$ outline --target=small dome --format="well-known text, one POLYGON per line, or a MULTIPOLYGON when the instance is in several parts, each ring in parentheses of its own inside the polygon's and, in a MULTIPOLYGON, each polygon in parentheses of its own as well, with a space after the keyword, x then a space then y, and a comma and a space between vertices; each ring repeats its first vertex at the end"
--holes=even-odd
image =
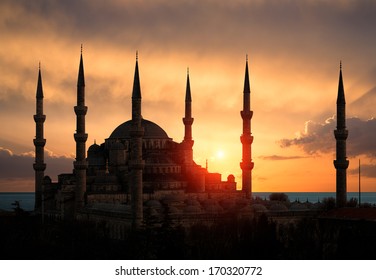
POLYGON ((48 184, 52 182, 51 178, 48 176, 44 176, 43 180, 43 184, 48 184))
POLYGON ((307 210, 308 208, 306 204, 304 203, 302 203, 296 202, 292 204, 290 208, 290 210, 294 211, 298 211, 307 210))
POLYGON ((276 203, 272 205, 269 210, 272 211, 277 212, 288 211, 288 209, 284 204, 278 203, 276 203))
POLYGON ((264 205, 260 204, 254 204, 250 206, 252 207, 251 208, 256 212, 267 212, 267 209, 264 205))
POLYGON ((227 181, 232 183, 235 182, 235 176, 232 174, 230 174, 229 176, 228 174, 227 181))
POLYGON ((89 153, 96 153, 101 151, 101 149, 99 145, 95 143, 89 147, 88 152, 89 153))
MULTIPOLYGON (((142 120, 141 124, 144 129, 144 134, 143 139, 170 139, 165 131, 159 126, 153 122, 143 119, 142 120)), ((132 122, 133 121, 129 120, 118 126, 112 133, 109 138, 112 139, 130 139, 130 132, 132 128, 132 122)))
POLYGON ((240 212, 245 214, 252 213, 255 211, 253 207, 249 205, 247 205, 243 207, 240 209, 240 212))
POLYGON ((316 202, 318 203, 315 203, 311 205, 311 209, 321 209, 323 206, 324 205, 320 202, 316 202))

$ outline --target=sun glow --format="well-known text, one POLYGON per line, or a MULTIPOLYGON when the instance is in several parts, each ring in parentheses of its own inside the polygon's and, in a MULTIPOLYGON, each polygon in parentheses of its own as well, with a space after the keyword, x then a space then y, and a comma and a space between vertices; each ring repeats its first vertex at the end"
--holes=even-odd
POLYGON ((225 153, 221 150, 218 150, 216 153, 216 157, 219 159, 223 159, 225 157, 225 153))

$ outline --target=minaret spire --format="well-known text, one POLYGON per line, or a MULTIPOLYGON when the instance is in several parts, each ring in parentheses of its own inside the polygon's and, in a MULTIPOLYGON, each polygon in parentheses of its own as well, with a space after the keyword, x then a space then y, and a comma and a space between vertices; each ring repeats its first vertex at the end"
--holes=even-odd
POLYGON ((87 106, 85 106, 85 89, 84 68, 83 63, 82 44, 81 46, 81 51, 80 60, 77 83, 77 104, 74 108, 75 113, 77 121, 76 126, 76 134, 75 132, 74 137, 76 144, 76 159, 74 162, 74 171, 76 178, 75 201, 75 210, 76 212, 85 205, 86 183, 86 172, 87 168, 86 153, 86 142, 88 135, 85 131, 85 116, 87 112, 87 106))
POLYGON ((243 108, 245 111, 249 111, 250 109, 250 85, 249 78, 248 61, 248 54, 246 57, 246 61, 245 76, 243 94, 243 108))
MULTIPOLYGON (((141 93, 140 80, 139 76, 138 59, 138 52, 136 52, 136 61, 134 77, 133 87, 132 96, 132 100, 135 99, 141 99, 141 93)), ((141 107, 141 102, 140 105, 141 107)))
POLYGON ((131 149, 130 154, 129 166, 130 170, 129 183, 131 190, 133 221, 133 227, 138 228, 142 225, 143 217, 143 169, 145 164, 142 158, 142 144, 144 133, 144 128, 142 127, 141 96, 141 91, 138 64, 138 52, 136 52, 136 61, 132 97, 132 115, 130 137, 131 135, 130 144, 131 149))
MULTIPOLYGON (((38 79, 37 86, 37 90, 36 95, 37 99, 44 98, 43 91, 42 81, 41 72, 41 63, 39 62, 38 79)), ((40 107, 42 108, 38 108, 42 110, 42 114, 43 112, 43 107, 40 107)))
POLYGON ((185 130, 184 138, 183 142, 184 156, 184 163, 189 166, 193 164, 193 149, 192 149, 194 142, 192 138, 192 125, 194 121, 194 118, 192 118, 192 101, 190 84, 189 69, 188 67, 187 70, 187 80, 186 84, 185 105, 185 115, 183 119, 182 119, 184 124, 185 130))
POLYGON ((36 98, 36 113, 34 116, 34 120, 36 124, 36 135, 34 140, 33 140, 35 148, 35 162, 33 165, 35 172, 35 210, 41 209, 42 205, 42 196, 43 190, 42 186, 43 184, 44 172, 46 168, 46 164, 44 162, 44 148, 46 141, 44 138, 44 124, 46 117, 43 113, 43 99, 44 97, 43 92, 41 72, 40 62, 39 64, 38 79, 37 85, 36 98))
POLYGON ((248 54, 246 57, 245 78, 244 82, 243 99, 243 109, 241 112, 241 116, 243 120, 243 132, 240 138, 242 145, 242 161, 240 164, 242 171, 242 191, 245 192, 247 198, 250 198, 252 194, 252 171, 254 164, 252 161, 251 145, 253 141, 253 136, 251 136, 251 119, 253 115, 253 111, 250 110, 250 85, 249 81, 248 58, 248 54))
POLYGON ((339 80, 337 100, 337 129, 333 131, 335 136, 336 142, 336 160, 334 160, 334 165, 336 169, 336 201, 337 207, 345 207, 347 200, 347 170, 349 163, 347 159, 346 152, 346 140, 348 136, 348 131, 346 128, 346 105, 342 74, 342 62, 340 62, 340 67, 339 80))
POLYGON ((85 85, 84 71, 83 60, 83 53, 82 55, 83 49, 82 45, 81 43, 81 47, 80 62, 79 66, 78 79, 77 86, 82 88, 83 87, 84 89, 85 85))
POLYGON ((185 117, 183 118, 183 122, 185 126, 185 132, 184 141, 191 141, 192 139, 192 131, 191 127, 193 123, 194 119, 192 117, 192 101, 190 85, 189 71, 188 67, 187 74, 186 90, 185 99, 185 117))
POLYGON ((186 90, 186 94, 185 101, 188 102, 192 102, 191 93, 190 85, 189 72, 189 66, 187 69, 187 77, 186 90))
POLYGON ((338 91, 337 100, 337 104, 344 105, 346 104, 345 99, 344 88, 343 84, 342 71, 342 62, 340 62, 340 69, 339 80, 338 91))

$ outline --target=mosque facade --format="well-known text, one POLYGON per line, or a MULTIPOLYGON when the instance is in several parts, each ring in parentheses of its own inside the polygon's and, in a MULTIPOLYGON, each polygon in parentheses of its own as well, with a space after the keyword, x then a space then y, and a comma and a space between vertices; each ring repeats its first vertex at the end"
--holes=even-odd
POLYGON ((253 113, 250 109, 250 90, 247 58, 244 85, 242 118, 243 122, 243 133, 241 137, 243 156, 240 166, 243 172, 243 183, 242 190, 237 190, 234 176, 230 175, 224 181, 221 174, 211 172, 196 163, 193 158, 193 132, 192 99, 189 72, 187 74, 185 101, 185 110, 183 119, 184 137, 181 142, 174 141, 159 125, 142 117, 142 99, 138 60, 138 54, 136 60, 132 96, 132 118, 119 125, 102 144, 93 143, 86 151, 86 142, 88 135, 85 129, 85 117, 88 109, 85 103, 85 82, 83 57, 81 51, 77 87, 77 104, 74 108, 77 122, 74 137, 76 144, 76 158, 73 164, 74 168, 72 173, 58 175, 58 181, 54 182, 45 174, 44 151, 46 140, 43 135, 43 125, 46 117, 43 113, 43 93, 41 73, 39 68, 36 99, 37 109, 34 118, 36 124, 35 151, 35 210, 45 215, 66 219, 110 220, 125 221, 135 227, 141 226, 146 215, 161 216, 163 212, 176 217, 196 220, 214 216, 236 210, 246 214, 250 213, 251 183, 253 164, 251 157, 251 145, 253 141, 251 134, 251 119, 253 113))

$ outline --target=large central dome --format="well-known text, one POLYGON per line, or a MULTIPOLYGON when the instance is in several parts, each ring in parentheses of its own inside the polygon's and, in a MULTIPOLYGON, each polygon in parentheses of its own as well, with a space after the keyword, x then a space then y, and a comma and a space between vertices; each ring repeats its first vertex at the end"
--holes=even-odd
MULTIPOLYGON (((144 129, 144 134, 143 138, 146 139, 170 139, 165 131, 158 125, 151 121, 144 119, 143 118, 141 124, 144 129)), ((130 139, 130 132, 132 127, 132 121, 130 120, 123 123, 116 128, 112 133, 109 138, 112 139, 130 139)))

